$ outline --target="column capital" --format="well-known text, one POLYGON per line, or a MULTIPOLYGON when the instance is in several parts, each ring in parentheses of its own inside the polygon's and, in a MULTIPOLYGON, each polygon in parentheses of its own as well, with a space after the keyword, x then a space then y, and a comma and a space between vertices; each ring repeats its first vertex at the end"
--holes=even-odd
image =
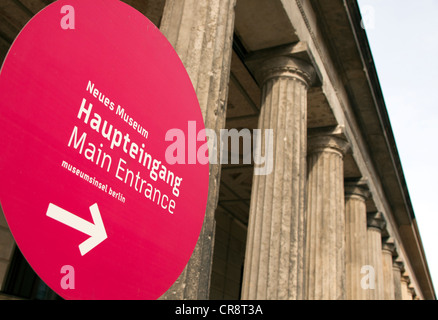
POLYGON ((371 194, 368 187, 368 183, 366 179, 346 179, 344 183, 344 189, 346 198, 353 197, 358 197, 362 200, 364 201, 368 199, 369 198, 371 194))
POLYGON ((382 239, 382 251, 388 252, 391 256, 396 256, 397 254, 397 252, 395 242, 393 238, 389 237, 382 239))
POLYGON ((246 63, 253 72, 258 83, 261 85, 272 78, 287 77, 302 81, 307 87, 318 85, 320 82, 321 77, 315 65, 313 57, 310 52, 307 43, 303 42, 297 42, 299 43, 284 45, 277 47, 260 50, 252 53, 245 59, 246 63))
POLYGON ((409 275, 405 272, 402 274, 401 281, 406 283, 408 286, 411 282, 409 275))
POLYGON ((335 126, 329 127, 319 128, 308 130, 308 154, 316 153, 321 152, 331 152, 339 154, 342 158, 346 154, 350 146, 344 134, 344 128, 341 126, 335 126))
POLYGON ((404 263, 401 258, 397 257, 397 258, 393 260, 393 267, 394 269, 398 269, 402 274, 405 271, 404 264, 404 263))
POLYGON ((410 283, 408 287, 408 289, 410 292, 412 296, 412 300, 416 300, 417 295, 416 292, 416 291, 412 283, 410 283))
POLYGON ((380 232, 385 228, 386 224, 385 220, 382 213, 380 212, 376 212, 374 213, 368 213, 367 216, 367 225, 369 229, 375 229, 379 231, 380 232))

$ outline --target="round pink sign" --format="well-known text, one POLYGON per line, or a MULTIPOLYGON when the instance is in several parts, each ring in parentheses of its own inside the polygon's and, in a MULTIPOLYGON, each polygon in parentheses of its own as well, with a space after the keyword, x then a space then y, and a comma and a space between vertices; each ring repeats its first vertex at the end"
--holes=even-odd
POLYGON ((205 135, 196 135, 193 141, 180 140, 205 129, 195 92, 186 71, 174 50, 157 28, 139 12, 118 0, 60 0, 47 7, 33 18, 17 37, 3 65, 0 76, 0 201, 10 229, 22 253, 41 279, 61 296, 68 299, 157 299, 172 285, 186 265, 196 244, 203 223, 208 191, 208 163, 184 160, 190 157, 185 147, 198 150, 205 144, 205 135))

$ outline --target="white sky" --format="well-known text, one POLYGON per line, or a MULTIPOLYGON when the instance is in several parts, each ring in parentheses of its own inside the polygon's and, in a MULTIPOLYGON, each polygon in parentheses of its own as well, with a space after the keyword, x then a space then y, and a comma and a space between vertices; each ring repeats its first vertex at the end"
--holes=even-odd
POLYGON ((438 252, 435 247, 438 243, 438 194, 434 193, 438 182, 438 139, 438 100, 435 96, 438 90, 438 0, 358 0, 361 7, 362 14, 391 122, 409 191, 435 288, 438 294, 438 252))

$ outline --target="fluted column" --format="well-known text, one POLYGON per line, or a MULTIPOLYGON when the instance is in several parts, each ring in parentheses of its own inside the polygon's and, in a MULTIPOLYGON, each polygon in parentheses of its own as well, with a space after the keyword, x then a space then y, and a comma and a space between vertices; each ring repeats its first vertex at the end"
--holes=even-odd
POLYGON ((344 191, 343 158, 348 146, 348 142, 339 136, 321 134, 308 137, 308 188, 307 213, 306 254, 306 295, 308 299, 324 300, 345 299, 345 234, 344 191))
POLYGON ((368 300, 368 292, 362 288, 361 283, 362 276, 361 272, 363 266, 367 265, 367 221, 366 200, 369 194, 366 184, 361 181, 357 182, 346 182, 345 187, 345 221, 346 229, 346 298, 349 300, 368 300))
POLYGON ((400 258, 398 258, 393 261, 393 268, 394 288, 394 299, 397 300, 402 300, 402 289, 401 280, 402 274, 404 271, 404 265, 400 258))
POLYGON ((254 175, 252 190, 242 291, 242 299, 302 299, 304 231, 304 209, 306 176, 307 116, 307 92, 313 70, 308 64, 289 56, 277 56, 261 61, 257 73, 262 89, 262 106, 259 121, 259 129, 272 129, 274 134, 272 154, 267 150, 263 150, 267 159, 273 159, 272 173, 265 175, 254 175))
POLYGON ((394 300, 395 298, 394 278, 393 269, 393 256, 395 253, 395 246, 394 242, 392 238, 388 238, 383 241, 382 246, 382 260, 383 276, 383 280, 384 300, 394 300))
POLYGON ((412 293, 410 287, 410 279, 409 275, 405 273, 402 274, 401 280, 402 296, 402 300, 413 300, 412 293))
MULTIPOLYGON (((234 27, 235 7, 236 0, 166 0, 163 16, 160 29, 176 50, 187 70, 197 94, 206 128, 215 130, 217 137, 225 126, 227 100, 234 27)), ((162 298, 167 299, 208 299, 209 291, 214 242, 215 222, 214 215, 217 205, 220 181, 220 165, 218 161, 214 164, 210 164, 209 195, 204 223, 198 242, 190 260, 184 271, 175 283, 162 298)))
POLYGON ((370 300, 384 300, 383 273, 382 250, 382 231, 385 225, 385 222, 383 216, 380 212, 368 214, 368 227, 367 232, 368 254, 368 263, 374 270, 374 289, 369 289, 368 291, 370 300))

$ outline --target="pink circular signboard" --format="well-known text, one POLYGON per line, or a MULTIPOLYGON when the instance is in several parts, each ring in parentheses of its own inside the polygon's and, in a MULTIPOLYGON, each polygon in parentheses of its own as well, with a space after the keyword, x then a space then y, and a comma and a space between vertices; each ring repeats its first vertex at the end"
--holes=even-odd
POLYGON ((65 299, 155 299, 161 296, 176 280, 188 262, 196 243, 203 223, 208 191, 208 163, 189 160, 188 147, 199 150, 204 144, 201 133, 190 140, 190 136, 205 129, 195 92, 186 71, 174 50, 157 28, 144 16, 129 6, 116 0, 60 0, 47 7, 33 18, 21 32, 11 47, 0 73, 0 201, 10 229, 22 253, 41 279, 65 299))

